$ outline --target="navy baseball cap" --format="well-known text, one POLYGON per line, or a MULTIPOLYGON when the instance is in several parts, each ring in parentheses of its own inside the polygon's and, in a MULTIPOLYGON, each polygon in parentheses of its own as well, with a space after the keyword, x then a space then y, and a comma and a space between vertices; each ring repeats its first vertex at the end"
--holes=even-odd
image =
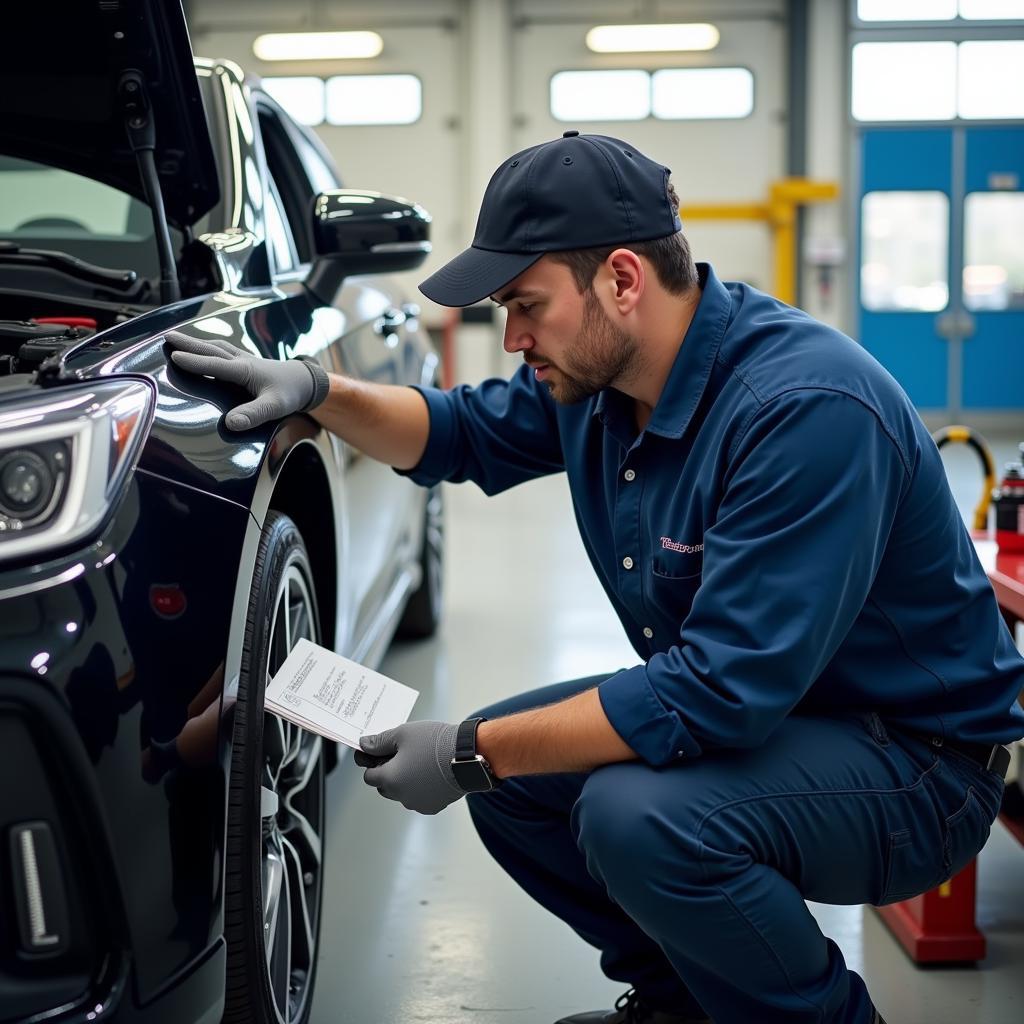
POLYGON ((558 139, 523 150, 506 160, 493 174, 484 195, 472 245, 420 284, 422 294, 441 305, 457 307, 474 304, 499 290, 547 253, 644 241, 671 235, 682 229, 677 210, 667 194, 670 169, 644 156, 628 143, 607 136, 583 135, 571 129, 558 139))

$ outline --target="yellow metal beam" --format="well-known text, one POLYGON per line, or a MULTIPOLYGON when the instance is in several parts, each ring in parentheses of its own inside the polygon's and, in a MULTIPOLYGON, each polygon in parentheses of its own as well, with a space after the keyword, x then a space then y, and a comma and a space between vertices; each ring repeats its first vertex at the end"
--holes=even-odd
POLYGON ((825 201, 837 198, 839 194, 839 185, 834 182, 815 181, 803 178, 785 178, 773 183, 769 188, 773 199, 784 200, 799 205, 807 204, 812 202, 825 201))
POLYGON ((743 203, 731 204, 701 204, 680 206, 680 217, 689 220, 705 219, 722 220, 732 219, 743 220, 769 220, 769 204, 743 203))
POLYGON ((796 300, 797 253, 796 248, 796 207, 816 202, 831 201, 839 196, 838 183, 793 177, 771 182, 768 201, 764 203, 732 203, 684 205, 680 207, 680 216, 684 223, 696 220, 742 220, 767 223, 773 235, 774 293, 782 301, 793 304, 796 300))

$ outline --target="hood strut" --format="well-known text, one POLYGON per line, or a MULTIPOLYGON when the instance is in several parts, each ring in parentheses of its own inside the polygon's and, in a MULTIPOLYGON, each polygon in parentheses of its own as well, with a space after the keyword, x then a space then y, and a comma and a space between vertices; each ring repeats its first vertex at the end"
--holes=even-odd
POLYGON ((118 81, 117 94, 123 116, 130 146, 135 155, 147 200, 152 212, 155 238, 159 253, 161 303, 165 305, 180 300, 180 290, 174 255, 154 153, 156 142, 156 133, 152 109, 143 76, 138 70, 125 70, 118 81))

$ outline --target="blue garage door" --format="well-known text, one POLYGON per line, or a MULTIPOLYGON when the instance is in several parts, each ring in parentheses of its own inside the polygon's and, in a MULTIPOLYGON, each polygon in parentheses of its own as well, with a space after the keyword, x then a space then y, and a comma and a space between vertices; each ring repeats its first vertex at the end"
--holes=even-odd
POLYGON ((860 131, 859 260, 859 335, 863 344, 895 375, 919 408, 955 417, 963 411, 1008 412, 1024 408, 1024 176, 1024 127, 878 127, 860 131))

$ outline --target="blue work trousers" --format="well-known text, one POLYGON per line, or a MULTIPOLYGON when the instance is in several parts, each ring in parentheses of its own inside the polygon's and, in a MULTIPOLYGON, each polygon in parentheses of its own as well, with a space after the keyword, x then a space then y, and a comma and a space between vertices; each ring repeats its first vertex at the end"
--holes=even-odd
MULTIPOLYGON (((885 904, 927 891, 966 865, 982 847, 998 811, 1003 781, 960 753, 889 728, 874 713, 834 715, 791 715, 760 747, 716 751, 658 768, 639 760, 607 765, 590 772, 510 777, 496 790, 468 797, 472 819, 488 851, 528 894, 572 927, 584 940, 601 950, 601 968, 609 978, 633 985, 651 1005, 727 1024, 869 1024, 872 1005, 861 977, 848 969, 837 945, 823 935, 803 900, 835 904, 885 904)), ((495 704, 477 713, 491 719, 555 702, 600 684, 603 675, 545 687, 495 704)))

